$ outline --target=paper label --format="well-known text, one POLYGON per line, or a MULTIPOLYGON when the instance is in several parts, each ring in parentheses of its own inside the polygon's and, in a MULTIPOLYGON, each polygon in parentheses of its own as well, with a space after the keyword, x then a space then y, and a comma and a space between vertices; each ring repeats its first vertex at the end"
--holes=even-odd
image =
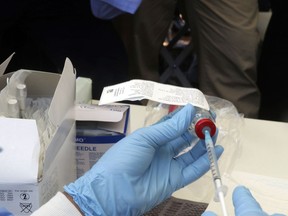
POLYGON ((11 184, 13 185, 6 184, 8 185, 0 185, 0 206, 4 207, 15 216, 30 215, 36 210, 39 208, 39 199, 38 194, 37 185, 19 185, 11 184))
POLYGON ((133 101, 138 100, 146 99, 154 101, 161 103, 173 105, 184 105, 190 103, 195 106, 208 110, 209 110, 209 105, 203 93, 199 89, 193 88, 180 87, 166 84, 163 84, 151 81, 139 80, 133 80, 110 86, 104 87, 99 103, 101 105, 127 100, 133 101))
POLYGON ((94 143, 96 144, 87 143, 89 144, 81 143, 76 143, 76 151, 77 171, 77 178, 81 177, 84 173, 91 169, 92 167, 102 156, 114 143, 98 144, 94 143))

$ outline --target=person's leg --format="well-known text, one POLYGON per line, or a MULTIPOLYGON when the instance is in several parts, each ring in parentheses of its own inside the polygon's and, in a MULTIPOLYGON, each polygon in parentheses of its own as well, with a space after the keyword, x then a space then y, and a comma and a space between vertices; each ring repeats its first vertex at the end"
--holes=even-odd
POLYGON ((272 11, 272 15, 267 29, 262 47, 262 50, 258 70, 258 82, 261 93, 261 97, 260 118, 262 119, 278 121, 284 121, 288 122, 288 98, 287 81, 285 78, 285 74, 287 70, 288 48, 288 29, 284 26, 288 21, 288 15, 286 11, 286 0, 272 0, 271 3, 272 11))
POLYGON ((188 11, 187 15, 191 24, 192 38, 195 45, 198 59, 198 66, 199 88, 204 94, 216 96, 230 101, 235 105, 239 112, 244 113, 246 117, 257 118, 259 109, 260 98, 260 94, 256 84, 257 74, 256 67, 257 63, 258 47, 260 38, 256 28, 258 17, 258 4, 257 0, 248 1, 238 0, 226 0, 212 1, 208 0, 196 1, 185 0, 186 8, 188 11))
POLYGON ((128 22, 126 25, 129 33, 124 33, 124 42, 126 45, 129 62, 129 73, 131 79, 135 78, 148 80, 159 81, 159 57, 160 49, 167 34, 169 26, 173 18, 176 4, 176 0, 143 0, 135 15, 128 16, 128 22))

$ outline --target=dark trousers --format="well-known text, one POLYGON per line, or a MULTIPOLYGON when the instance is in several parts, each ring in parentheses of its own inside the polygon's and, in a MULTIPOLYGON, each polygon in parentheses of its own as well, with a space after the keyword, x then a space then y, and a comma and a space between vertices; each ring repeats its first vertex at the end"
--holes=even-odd
POLYGON ((286 77, 288 69, 288 30, 287 26, 288 20, 288 14, 285 0, 271 0, 272 15, 268 26, 262 48, 262 51, 258 68, 258 82, 261 93, 261 99, 260 118, 263 119, 278 121, 284 121, 288 122, 288 96, 287 81, 286 77))

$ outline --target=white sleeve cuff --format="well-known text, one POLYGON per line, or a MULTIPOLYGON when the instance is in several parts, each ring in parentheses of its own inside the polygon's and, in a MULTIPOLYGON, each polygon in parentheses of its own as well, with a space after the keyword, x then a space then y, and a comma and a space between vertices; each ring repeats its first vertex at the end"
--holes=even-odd
POLYGON ((52 216, 50 215, 57 216, 82 216, 78 209, 73 205, 63 193, 59 192, 56 195, 50 199, 47 203, 42 206, 31 215, 32 216, 52 216))

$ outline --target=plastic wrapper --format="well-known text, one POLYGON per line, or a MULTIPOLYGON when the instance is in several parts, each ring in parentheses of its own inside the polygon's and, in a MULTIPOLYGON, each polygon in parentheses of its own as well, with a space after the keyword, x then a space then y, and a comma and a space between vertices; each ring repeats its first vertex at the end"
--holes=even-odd
MULTIPOLYGON (((216 126, 218 130, 218 135, 216 145, 219 144, 224 147, 224 152, 221 157, 218 161, 219 168, 222 175, 225 173, 231 173, 235 161, 237 157, 237 153, 240 149, 239 145, 240 139, 240 128, 243 123, 243 115, 238 113, 237 109, 232 103, 226 100, 217 97, 205 95, 206 99, 209 104, 210 108, 216 115, 216 126)), ((204 202, 209 203, 214 195, 214 187, 211 174, 209 171, 204 176, 184 188, 187 189, 191 195, 191 200, 198 202, 204 202)), ((147 126, 155 123, 171 111, 171 105, 158 103, 153 101, 148 101, 147 106, 145 122, 145 126, 147 126)), ((191 146, 186 149, 184 149, 182 153, 184 153, 192 148, 200 139, 195 139, 191 146)), ((225 185, 225 182, 222 183, 225 185)))

